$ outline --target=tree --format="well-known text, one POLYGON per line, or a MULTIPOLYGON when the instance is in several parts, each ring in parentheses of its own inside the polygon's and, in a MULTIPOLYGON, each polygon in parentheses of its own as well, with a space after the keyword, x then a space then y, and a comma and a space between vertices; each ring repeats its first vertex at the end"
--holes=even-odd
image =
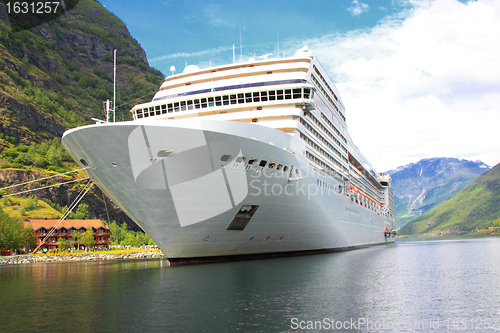
POLYGON ((22 247, 23 247, 27 249, 32 249, 36 248, 37 244, 37 238, 33 229, 31 226, 28 226, 23 229, 21 237, 22 241, 22 247))
POLYGON ((87 204, 80 204, 77 209, 76 213, 71 213, 69 217, 71 219, 86 219, 90 218, 88 206, 87 204))
POLYGON ((85 246, 89 247, 89 248, 94 246, 95 245, 95 241, 92 227, 91 227, 85 231, 80 238, 80 242, 85 246))
POLYGON ((62 238, 61 236, 58 241, 58 248, 62 250, 71 248, 72 246, 72 242, 66 238, 62 238))
POLYGON ((13 250, 21 247, 22 223, 12 218, 7 214, 3 212, 0 206, 0 250, 13 250))

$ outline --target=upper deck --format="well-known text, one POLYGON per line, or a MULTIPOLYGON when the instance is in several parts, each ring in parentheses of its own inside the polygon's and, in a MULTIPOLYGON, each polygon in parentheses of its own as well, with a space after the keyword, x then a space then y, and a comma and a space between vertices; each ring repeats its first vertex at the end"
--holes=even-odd
POLYGON ((307 150, 303 152, 311 164, 318 172, 350 184, 344 186, 354 188, 370 198, 374 202, 387 204, 388 200, 376 172, 353 143, 347 130, 344 105, 337 89, 319 62, 305 46, 297 52, 294 57, 288 58, 251 61, 201 69, 194 65, 187 66, 182 73, 167 77, 151 102, 136 105, 131 111, 135 121, 170 121, 178 119, 201 117, 205 119, 254 123, 288 133, 305 141, 307 150))

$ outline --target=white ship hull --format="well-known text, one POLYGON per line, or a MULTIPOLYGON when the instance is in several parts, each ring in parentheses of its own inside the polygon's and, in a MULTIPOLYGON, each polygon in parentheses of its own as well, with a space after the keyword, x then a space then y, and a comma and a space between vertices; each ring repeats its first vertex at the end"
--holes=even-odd
POLYGON ((395 221, 369 208, 352 201, 352 196, 339 192, 345 184, 333 177, 326 178, 313 170, 304 154, 306 143, 295 136, 270 128, 249 123, 208 120, 198 118, 163 122, 145 120, 85 126, 67 131, 62 138, 63 145, 81 166, 90 165, 94 166, 86 170, 92 180, 139 225, 148 233, 172 263, 252 257, 259 255, 287 255, 345 250, 393 242, 394 238, 384 236, 387 228, 392 229, 395 221), (242 209, 254 215, 237 223, 234 218, 242 209), (248 164, 251 158, 268 161, 265 167, 248 164), (274 161, 273 168, 268 167, 274 161))

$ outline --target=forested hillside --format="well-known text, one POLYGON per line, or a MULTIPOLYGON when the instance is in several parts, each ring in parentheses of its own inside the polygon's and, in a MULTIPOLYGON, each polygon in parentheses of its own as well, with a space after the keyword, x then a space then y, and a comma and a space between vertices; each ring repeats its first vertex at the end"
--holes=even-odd
MULTIPOLYGON (((60 137, 66 129, 92 123, 92 117, 104 119, 103 101, 113 98, 113 50, 117 49, 117 110, 116 121, 131 119, 129 111, 133 105, 150 100, 164 79, 163 74, 149 66, 145 53, 136 40, 132 38, 124 23, 95 0, 80 0, 74 9, 57 19, 33 28, 17 32, 12 31, 3 3, 0 3, 0 188, 11 185, 75 169, 75 165, 60 144, 60 137)), ((72 183, 3 200, 5 212, 21 220, 26 219, 60 216, 65 207, 70 205, 84 185, 72 183)), ((80 203, 87 205, 86 213, 89 217, 128 223, 133 228, 138 229, 131 220, 103 195, 95 186, 80 203)), ((82 171, 76 173, 19 188, 1 191, 0 196, 20 191, 86 177, 82 171)))
POLYGON ((149 67, 144 50, 140 46, 130 35, 124 23, 94 0, 81 0, 74 9, 57 19, 31 29, 12 33, 3 5, 0 5, 0 115, 1 119, 0 132, 5 135, 0 141, 0 146, 19 143, 27 144, 61 136, 65 129, 90 123, 92 117, 104 118, 103 100, 112 99, 113 89, 113 50, 117 48, 117 120, 130 119, 129 110, 133 105, 150 99, 164 78, 160 72, 149 67))

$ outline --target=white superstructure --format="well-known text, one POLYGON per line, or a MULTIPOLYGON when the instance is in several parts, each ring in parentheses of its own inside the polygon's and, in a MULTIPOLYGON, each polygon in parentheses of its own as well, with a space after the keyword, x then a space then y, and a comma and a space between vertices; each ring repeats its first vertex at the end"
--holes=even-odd
POLYGON ((394 209, 389 175, 377 174, 353 143, 347 131, 345 109, 336 88, 311 52, 305 46, 293 58, 271 59, 200 69, 193 65, 186 67, 183 73, 169 76, 151 101, 132 108, 133 121, 91 125, 69 130, 63 136, 63 145, 81 166, 94 166, 86 171, 94 182, 152 237, 172 263, 254 257, 258 255, 289 255, 316 252, 337 251, 393 242, 387 231, 394 228, 394 209))

